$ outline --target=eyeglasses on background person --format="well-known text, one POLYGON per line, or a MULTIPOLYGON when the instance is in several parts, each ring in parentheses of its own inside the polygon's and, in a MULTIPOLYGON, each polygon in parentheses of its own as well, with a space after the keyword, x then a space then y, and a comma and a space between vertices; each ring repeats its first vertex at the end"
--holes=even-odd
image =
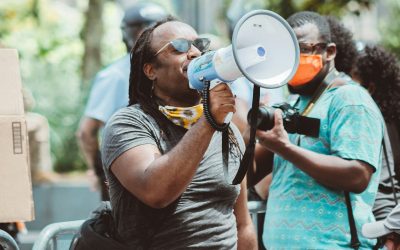
POLYGON ((305 54, 315 54, 320 53, 327 48, 329 44, 327 43, 299 43, 300 53, 305 54))

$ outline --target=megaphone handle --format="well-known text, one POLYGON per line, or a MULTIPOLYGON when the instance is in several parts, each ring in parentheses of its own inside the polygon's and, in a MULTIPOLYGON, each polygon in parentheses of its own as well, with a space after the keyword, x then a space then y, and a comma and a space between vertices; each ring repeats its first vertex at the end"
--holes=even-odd
POLYGON ((229 122, 222 125, 217 124, 210 111, 209 106, 210 106, 209 99, 210 81, 206 80, 204 80, 204 88, 202 92, 202 98, 204 113, 205 117, 212 127, 218 131, 225 131, 229 126, 229 122))
POLYGON ((233 117, 233 112, 229 112, 225 118, 224 121, 224 123, 229 124, 231 121, 233 117))

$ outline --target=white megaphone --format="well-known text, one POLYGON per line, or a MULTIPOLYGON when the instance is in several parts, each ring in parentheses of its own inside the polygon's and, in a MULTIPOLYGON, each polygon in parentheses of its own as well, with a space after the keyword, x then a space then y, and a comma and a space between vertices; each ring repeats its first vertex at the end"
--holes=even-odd
POLYGON ((295 34, 293 30, 283 18, 274 12, 266 10, 254 10, 243 16, 238 22, 235 27, 232 38, 232 45, 218 50, 209 52, 195 59, 189 64, 188 69, 189 87, 193 89, 203 90, 205 81, 211 81, 211 88, 220 82, 231 82, 242 76, 246 77, 250 82, 264 88, 275 88, 280 87, 287 83, 294 75, 297 69, 299 62, 299 45, 295 34))
POLYGON ((203 90, 204 81, 210 81, 231 82, 244 75, 250 82, 264 88, 275 88, 280 87, 285 84, 292 78, 296 71, 299 63, 299 45, 295 34, 293 30, 283 18, 274 12, 266 10, 254 10, 243 16, 238 22, 235 27, 232 38, 232 45, 218 50, 209 52, 195 59, 189 64, 188 69, 189 85, 191 89, 203 90))

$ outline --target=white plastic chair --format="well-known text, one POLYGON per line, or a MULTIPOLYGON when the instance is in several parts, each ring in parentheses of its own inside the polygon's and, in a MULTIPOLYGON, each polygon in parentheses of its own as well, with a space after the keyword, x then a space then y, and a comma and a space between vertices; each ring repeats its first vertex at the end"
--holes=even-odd
POLYGON ((49 250, 47 249, 55 250, 59 249, 64 250, 68 250, 70 246, 72 240, 74 236, 79 230, 81 226, 85 220, 78 220, 74 221, 70 221, 48 224, 40 233, 39 238, 35 242, 32 250, 49 250))
POLYGON ((6 232, 2 230, 0 230, 0 249, 1 247, 5 250, 19 250, 19 248, 15 240, 6 232))

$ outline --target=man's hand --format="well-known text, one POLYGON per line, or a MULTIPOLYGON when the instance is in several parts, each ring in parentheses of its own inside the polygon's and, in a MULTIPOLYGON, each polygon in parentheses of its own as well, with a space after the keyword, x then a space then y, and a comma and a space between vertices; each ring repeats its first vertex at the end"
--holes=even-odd
POLYGON ((228 85, 224 83, 220 84, 219 84, 210 90, 210 110, 211 114, 215 120, 218 124, 223 124, 226 116, 231 112, 233 113, 236 111, 235 104, 235 98, 232 93, 228 85))
POLYGON ((274 153, 281 154, 290 142, 288 138, 288 135, 283 125, 282 111, 280 109, 276 109, 274 115, 274 126, 271 130, 265 131, 258 130, 256 135, 258 139, 260 144, 264 146, 270 151, 274 153))

